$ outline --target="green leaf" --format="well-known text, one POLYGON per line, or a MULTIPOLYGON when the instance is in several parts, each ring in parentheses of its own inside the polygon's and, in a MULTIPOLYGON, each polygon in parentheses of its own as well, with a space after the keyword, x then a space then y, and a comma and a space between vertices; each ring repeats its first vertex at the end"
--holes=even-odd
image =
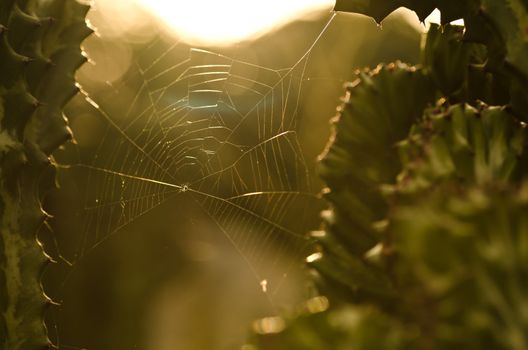
POLYGON ((405 192, 421 191, 437 185, 442 181, 452 181, 462 187, 468 184, 485 185, 491 184, 495 185, 521 181, 528 173, 526 165, 528 161, 528 135, 525 125, 516 120, 505 108, 481 106, 477 109, 467 105, 456 105, 430 109, 423 120, 413 130, 407 141, 400 145, 400 155, 405 168, 399 176, 398 189, 405 192))
POLYGON ((514 67, 527 78, 528 78, 528 44, 528 5, 525 1, 519 0, 496 1, 494 0, 482 0, 481 11, 481 15, 491 22, 500 35, 506 50, 506 62, 514 67))
POLYGON ((339 294, 366 297, 387 296, 391 294, 391 284, 385 275, 365 260, 365 254, 381 240, 381 236, 374 224, 386 217, 388 205, 381 191, 381 185, 388 183, 393 183, 401 168, 396 144, 407 136, 412 124, 420 118, 425 107, 434 100, 435 91, 429 78, 422 70, 399 63, 385 66, 380 66, 374 70, 358 72, 356 80, 347 87, 347 93, 335 122, 332 140, 320 161, 319 171, 328 186, 325 197, 332 205, 332 209, 323 215, 328 235, 318 241, 323 248, 323 258, 313 264, 330 285, 342 290, 339 294))
POLYGON ((521 349, 528 347, 528 319, 525 314, 528 304, 523 296, 528 292, 528 287, 525 282, 528 277, 527 261, 528 237, 528 210, 525 183, 520 189, 509 187, 486 189, 480 186, 467 186, 462 189, 446 182, 431 189, 400 198, 400 205, 392 211, 391 226, 394 247, 398 250, 400 259, 394 270, 397 279, 408 285, 417 284, 427 300, 423 311, 436 321, 431 331, 432 343, 437 349, 452 348, 521 349))

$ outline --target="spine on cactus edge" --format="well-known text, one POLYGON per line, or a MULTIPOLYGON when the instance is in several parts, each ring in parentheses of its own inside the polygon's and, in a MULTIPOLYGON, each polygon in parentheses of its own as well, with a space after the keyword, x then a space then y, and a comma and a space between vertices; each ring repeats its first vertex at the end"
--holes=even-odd
POLYGON ((41 195, 55 187, 54 168, 50 161, 50 154, 72 136, 61 110, 77 91, 74 78, 75 70, 86 61, 80 49, 80 44, 92 31, 86 26, 85 19, 89 6, 73 0, 2 0, 0 4, 0 349, 19 350, 45 349, 51 347, 43 318, 44 309, 51 301, 45 296, 40 281, 42 270, 49 261, 36 236, 37 231, 46 219, 46 215, 41 206, 41 195))

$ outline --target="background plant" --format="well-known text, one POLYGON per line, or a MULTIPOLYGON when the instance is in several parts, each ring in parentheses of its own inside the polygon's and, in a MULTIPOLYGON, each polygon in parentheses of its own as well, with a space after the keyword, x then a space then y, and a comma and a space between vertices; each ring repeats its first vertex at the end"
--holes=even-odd
POLYGON ((7 0, 0 3, 0 229, 0 348, 5 349, 42 349, 50 346, 44 322, 44 311, 50 301, 43 292, 40 282, 41 273, 49 261, 37 239, 37 231, 47 218, 41 207, 41 200, 44 194, 55 187, 55 170, 50 161, 50 154, 71 137, 70 132, 62 112, 63 105, 78 91, 72 74, 86 59, 81 55, 80 42, 92 32, 83 21, 89 7, 73 1, 23 1, 7 0))
POLYGON ((316 252, 307 259, 314 271, 320 291, 330 299, 330 309, 320 308, 311 313, 307 307, 280 334, 257 337, 255 341, 261 348, 307 349, 338 348, 373 349, 430 349, 463 348, 525 349, 528 345, 527 281, 526 170, 526 132, 527 54, 526 27, 528 5, 521 1, 408 1, 337 1, 336 10, 357 12, 372 16, 378 22, 399 6, 405 6, 415 11, 422 20, 436 7, 442 12, 442 25, 432 25, 423 41, 421 64, 413 66, 398 62, 363 71, 346 87, 346 95, 334 123, 334 134, 320 162, 320 173, 329 188, 324 193, 332 208, 323 213, 324 232, 317 232, 316 252), (464 19, 465 27, 448 24, 455 19, 464 19))

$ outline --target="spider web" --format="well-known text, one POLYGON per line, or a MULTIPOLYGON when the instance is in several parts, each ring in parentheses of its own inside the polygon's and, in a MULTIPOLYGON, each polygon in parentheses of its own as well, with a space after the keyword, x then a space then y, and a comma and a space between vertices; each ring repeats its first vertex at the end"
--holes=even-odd
POLYGON ((305 75, 311 52, 331 22, 333 16, 302 56, 290 67, 278 69, 263 66, 239 59, 234 56, 189 47, 179 42, 168 44, 159 38, 140 53, 126 79, 116 87, 110 84, 95 96, 81 90, 94 113, 106 125, 95 152, 79 151, 79 160, 71 164, 59 162, 58 166, 63 172, 72 171, 82 174, 83 186, 86 190, 83 212, 84 222, 75 256, 67 262, 75 266, 88 254, 143 216, 170 201, 193 202, 216 224, 218 230, 240 255, 264 291, 271 297, 278 291, 292 264, 299 263, 310 242, 306 234, 320 207, 319 199, 313 186, 298 135, 299 124, 302 119, 299 109, 305 75))
MULTIPOLYGON (((318 195, 320 188, 312 183, 314 156, 305 159, 312 135, 307 136, 305 117, 310 118, 310 109, 332 113, 349 68, 365 64, 355 59, 355 52, 362 51, 362 26, 349 26, 346 18, 332 26, 333 14, 313 36, 304 31, 292 39, 301 37, 310 42, 295 59, 284 67, 258 63, 259 59, 244 59, 245 46, 216 51, 195 48, 160 37, 146 47, 136 49, 132 66, 118 84, 83 84, 85 90, 74 102, 77 110, 86 111, 104 127, 97 136, 98 146, 69 144, 54 155, 63 187, 74 188, 70 202, 81 207, 67 209, 67 216, 79 211, 82 219, 71 220, 76 224, 57 229, 57 222, 68 221, 51 219, 39 237, 49 254, 61 262, 59 276, 44 282, 45 290, 59 305, 47 314, 52 340, 62 349, 80 349, 64 343, 79 343, 74 326, 64 331, 74 318, 87 310, 75 300, 68 306, 69 300, 88 289, 89 307, 99 302, 91 285, 70 283, 74 275, 97 284, 100 270, 112 263, 97 254, 123 236, 113 249, 127 241, 126 233, 139 232, 148 236, 148 221, 174 211, 183 211, 177 217, 193 222, 199 232, 204 217, 215 226, 209 234, 228 243, 254 278, 254 288, 260 288, 276 312, 275 297, 288 286, 293 269, 301 265, 311 243, 307 231, 317 228, 320 211, 324 205, 318 195), (333 64, 332 58, 340 47, 322 40, 330 26, 329 38, 338 38, 337 32, 346 33, 346 44, 338 52, 348 64, 333 64), (101 257, 102 263, 81 272, 83 263, 90 265, 89 256, 101 257), (328 100, 328 106, 320 106, 322 100, 328 100), (63 186, 69 182, 76 182, 75 186, 63 186), (315 93, 322 98, 311 100, 315 93)), ((137 264, 125 271, 140 275, 137 279, 148 282, 149 268, 137 270, 137 264)), ((112 308, 107 303, 122 297, 111 294, 96 312, 112 308)), ((383 43, 405 42, 389 33, 383 43)), ((90 326, 104 317, 87 317, 90 326)), ((102 283, 115 278, 115 274, 105 274, 102 283)), ((86 344, 93 335, 82 333, 86 344)), ((119 286, 126 294, 131 288, 119 286)), ((166 218, 171 225, 176 221, 166 218)))

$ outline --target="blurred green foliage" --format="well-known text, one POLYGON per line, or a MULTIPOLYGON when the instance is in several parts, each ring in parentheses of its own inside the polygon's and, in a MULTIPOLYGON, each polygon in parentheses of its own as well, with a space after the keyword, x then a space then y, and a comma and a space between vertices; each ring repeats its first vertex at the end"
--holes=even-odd
POLYGON ((316 233, 315 253, 307 258, 321 293, 329 298, 330 308, 326 310, 304 310, 288 315, 284 331, 255 335, 253 343, 264 349, 526 349, 528 345, 528 272, 527 267, 528 248, 526 160, 526 108, 527 78, 526 25, 528 18, 528 5, 521 1, 366 1, 345 0, 337 2, 336 9, 367 14, 379 21, 399 6, 411 7, 422 20, 437 6, 442 12, 442 25, 432 25, 422 45, 421 64, 411 67, 398 62, 358 73, 349 85, 334 126, 330 144, 321 159, 320 174, 329 188, 324 192, 332 207, 323 213, 324 231, 316 233), (452 26, 449 21, 464 18, 466 27, 452 26))

